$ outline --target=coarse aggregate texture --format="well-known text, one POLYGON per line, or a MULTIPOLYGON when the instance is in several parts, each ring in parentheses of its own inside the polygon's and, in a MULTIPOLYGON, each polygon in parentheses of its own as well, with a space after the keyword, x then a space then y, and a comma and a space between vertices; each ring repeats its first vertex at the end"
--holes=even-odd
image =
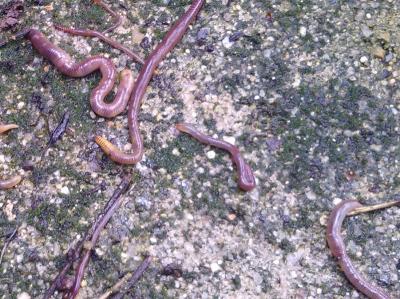
MULTIPOLYGON (((0 268, 0 298, 39 298, 61 268, 68 248, 82 236, 126 171, 134 174, 133 186, 125 196, 125 202, 106 227, 94 251, 79 298, 96 298, 117 282, 122 275, 135 269, 146 253, 155 257, 148 271, 126 298, 365 298, 351 287, 328 250, 325 239, 327 217, 335 204, 346 199, 357 199, 366 205, 391 200, 400 192, 399 86, 400 58, 400 1, 326 1, 207 0, 199 16, 178 45, 160 66, 147 91, 140 113, 140 123, 145 145, 145 159, 135 166, 120 166, 109 161, 93 141, 96 135, 105 136, 121 148, 130 150, 126 114, 107 120, 94 116, 87 97, 101 77, 96 73, 81 79, 67 78, 35 52, 28 41, 17 39, 0 48, 0 122, 17 123, 20 128, 0 137, 0 175, 7 176, 17 173, 24 175, 24 181, 12 191, 0 191, 0 245, 18 226, 18 233, 6 249, 0 268), (254 170, 258 186, 251 193, 244 193, 237 188, 234 168, 227 153, 202 145, 173 129, 174 124, 182 121, 195 123, 204 131, 214 136, 234 141, 254 170), (50 130, 55 128, 66 110, 71 114, 69 129, 56 146, 46 149, 50 130), (100 185, 104 187, 95 193, 89 191, 100 185), (28 161, 33 162, 33 168, 24 167, 28 161)), ((137 74, 139 67, 118 51, 94 39, 75 37, 56 31, 53 24, 104 30, 112 23, 111 17, 90 1, 26 0, 24 13, 18 26, 0 35, 3 40, 27 26, 37 28, 78 60, 90 55, 102 54, 113 59, 119 71, 128 66, 137 74)), ((349 218, 344 222, 344 234, 349 254, 361 272, 396 298, 400 298, 400 221, 400 208, 394 208, 349 218)), ((124 22, 111 36, 146 57, 192 1, 184 0, 118 0, 109 4, 123 16, 124 22)))

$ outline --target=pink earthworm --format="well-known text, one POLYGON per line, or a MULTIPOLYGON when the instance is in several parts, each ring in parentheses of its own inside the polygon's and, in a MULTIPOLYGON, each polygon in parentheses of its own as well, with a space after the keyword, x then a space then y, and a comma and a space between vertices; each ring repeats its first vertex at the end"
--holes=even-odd
POLYGON ((120 50, 137 62, 144 65, 144 61, 139 55, 128 48, 124 46, 118 42, 104 35, 104 31, 103 33, 93 30, 87 29, 82 29, 68 28, 58 25, 54 25, 54 27, 58 30, 71 34, 76 35, 87 37, 96 37, 115 48, 120 50))
POLYGON ((90 103, 92 108, 95 113, 102 117, 111 118, 123 112, 128 102, 133 86, 134 81, 132 72, 125 68, 121 73, 120 83, 116 94, 113 101, 110 103, 105 102, 104 100, 108 93, 112 90, 117 74, 115 67, 111 60, 99 55, 87 58, 81 62, 77 63, 63 50, 49 41, 41 32, 35 29, 29 29, 26 34, 26 38, 31 42, 33 47, 44 57, 50 61, 60 72, 68 76, 75 77, 83 77, 97 70, 101 71, 102 78, 98 86, 92 92, 90 98, 90 103))
POLYGON ((374 206, 364 206, 357 201, 351 200, 341 202, 335 207, 331 213, 328 221, 327 232, 327 242, 332 254, 337 260, 346 277, 356 289, 371 299, 389 299, 391 298, 386 292, 375 286, 365 279, 356 269, 352 263, 349 256, 347 255, 344 241, 341 235, 341 226, 346 215, 355 215, 353 214, 384 208, 395 205, 399 205, 400 201, 396 201, 374 206))
MULTIPOLYGON (((16 175, 6 179, 0 180, 0 190, 4 190, 13 188, 14 187, 22 181, 22 177, 20 175, 16 175)), ((18 125, 12 124, 6 125, 2 124, 4 125, 0 125, 0 134, 6 133, 8 131, 12 129, 18 128, 18 125)))
POLYGON ((190 135, 199 141, 205 144, 209 145, 228 151, 231 155, 233 161, 237 168, 238 172, 238 186, 245 191, 249 191, 253 189, 256 185, 254 176, 252 171, 249 165, 245 161, 240 153, 238 148, 230 143, 210 137, 200 132, 191 124, 184 123, 176 124, 176 127, 179 131, 184 132, 190 135))
POLYGON ((13 124, 4 125, 6 124, 0 124, 0 134, 2 134, 8 132, 9 130, 18 128, 20 126, 13 124))
POLYGON ((143 155, 143 142, 140 134, 138 122, 138 112, 140 108, 141 102, 147 87, 157 67, 165 57, 176 45, 182 38, 187 29, 196 17, 205 1, 203 0, 194 0, 189 8, 178 20, 171 28, 158 46, 151 53, 143 65, 141 69, 132 92, 129 103, 128 116, 128 125, 133 151, 132 153, 125 153, 120 150, 114 145, 104 138, 100 136, 96 136, 95 141, 114 162, 122 164, 134 164, 140 161, 143 155))
POLYGON ((17 185, 22 181, 22 177, 20 175, 16 175, 6 179, 0 180, 0 190, 3 190, 10 189, 16 186, 17 185))

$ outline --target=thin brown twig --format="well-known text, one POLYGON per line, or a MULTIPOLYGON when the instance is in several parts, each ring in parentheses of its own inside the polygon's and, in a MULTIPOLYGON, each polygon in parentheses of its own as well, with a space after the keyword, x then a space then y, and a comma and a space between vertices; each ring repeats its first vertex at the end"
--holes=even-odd
POLYGON ((393 200, 395 201, 386 202, 370 206, 363 206, 359 208, 357 208, 347 214, 347 216, 351 216, 359 214, 377 210, 384 209, 394 206, 400 206, 400 200, 393 200))
POLYGON ((100 0, 93 0, 94 3, 100 6, 110 14, 114 19, 114 25, 111 26, 107 29, 102 32, 104 34, 112 31, 122 24, 122 20, 121 15, 120 15, 111 9, 107 4, 100 0))
POLYGON ((7 239, 5 242, 0 255, 0 265, 1 265, 3 257, 7 249, 8 245, 9 245, 16 234, 18 230, 18 225, 7 239))
POLYGON ((123 180, 107 203, 102 212, 98 215, 90 228, 85 234, 84 238, 80 241, 76 243, 76 245, 67 252, 66 257, 67 262, 59 273, 53 281, 51 285, 44 295, 43 299, 49 299, 58 288, 75 261, 79 259, 86 243, 89 242, 93 234, 98 227, 104 215, 108 212, 110 208, 114 206, 119 197, 128 187, 130 182, 126 177, 123 180))
POLYGON ((122 278, 112 287, 102 295, 98 298, 101 299, 107 299, 111 295, 114 293, 119 292, 112 298, 114 299, 118 299, 123 297, 136 283, 143 275, 146 270, 149 266, 151 262, 152 258, 151 256, 147 256, 132 274, 128 273, 122 278), (128 283, 124 286, 123 290, 119 291, 121 287, 126 281, 128 283))
POLYGON ((78 294, 83 277, 90 258, 91 253, 95 246, 99 238, 101 232, 112 216, 122 203, 123 199, 121 196, 128 190, 130 183, 130 177, 126 176, 123 179, 121 183, 115 192, 106 206, 103 212, 99 215, 97 224, 94 229, 89 239, 89 241, 84 243, 82 250, 82 255, 76 270, 75 275, 74 283, 67 297, 67 298, 71 299, 75 298, 78 294))

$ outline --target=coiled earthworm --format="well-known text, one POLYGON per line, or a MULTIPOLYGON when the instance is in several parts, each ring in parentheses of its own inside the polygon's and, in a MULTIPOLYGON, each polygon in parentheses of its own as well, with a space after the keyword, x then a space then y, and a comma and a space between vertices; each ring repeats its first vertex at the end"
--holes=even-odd
POLYGON ((213 138, 202 133, 197 130, 192 124, 185 123, 181 123, 176 125, 176 127, 179 131, 184 132, 190 135, 202 143, 206 144, 228 151, 231 155, 233 161, 237 168, 238 172, 238 184, 240 188, 246 191, 253 190, 256 184, 254 176, 252 171, 250 167, 244 160, 237 147, 227 142, 213 138))
MULTIPOLYGON (((0 190, 4 190, 12 188, 21 182, 22 178, 20 175, 16 175, 7 179, 1 180, 0 181, 0 190)), ((10 125, 0 125, 0 134, 2 134, 12 129, 18 128, 18 125, 12 124, 8 124, 10 125)))
POLYGON ((115 48, 120 50, 126 54, 138 63, 143 64, 144 60, 136 53, 121 44, 113 39, 108 37, 104 35, 104 31, 103 33, 93 30, 87 29, 80 29, 68 28, 58 25, 54 25, 55 28, 59 30, 70 34, 82 36, 87 37, 96 37, 115 48))
POLYGON ((390 299, 390 296, 385 292, 379 288, 373 285, 364 278, 361 275, 355 268, 346 252, 345 244, 341 234, 341 228, 343 221, 346 216, 369 211, 388 207, 400 204, 400 201, 395 201, 383 204, 372 206, 364 206, 357 201, 351 200, 341 202, 335 207, 331 213, 328 221, 327 232, 327 239, 328 245, 334 257, 337 258, 338 262, 346 277, 356 289, 371 299, 390 299))
POLYGON ((101 71, 102 78, 98 86, 92 92, 90 98, 90 103, 94 112, 100 116, 111 118, 123 112, 128 102, 133 86, 134 79, 131 71, 125 68, 121 73, 121 77, 117 92, 112 102, 108 103, 104 101, 106 95, 110 92, 113 87, 117 74, 115 67, 111 60, 99 55, 87 58, 81 62, 77 63, 63 50, 49 41, 41 32, 35 29, 30 29, 26 34, 26 38, 29 39, 33 46, 40 54, 51 62, 63 74, 73 77, 83 77, 97 70, 101 71))
POLYGON ((143 142, 140 134, 138 122, 138 113, 143 96, 155 70, 159 64, 165 57, 176 45, 182 38, 188 27, 199 12, 205 0, 194 0, 189 8, 178 20, 171 28, 158 46, 152 52, 146 60, 141 69, 138 77, 136 81, 129 101, 128 118, 128 125, 133 151, 132 153, 124 153, 104 138, 96 135, 95 141, 113 161, 122 164, 134 164, 140 161, 143 155, 143 142))

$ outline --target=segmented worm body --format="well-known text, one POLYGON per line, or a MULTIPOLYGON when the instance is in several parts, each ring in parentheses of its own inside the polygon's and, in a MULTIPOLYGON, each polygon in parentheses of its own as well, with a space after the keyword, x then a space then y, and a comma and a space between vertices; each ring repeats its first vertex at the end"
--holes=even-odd
POLYGON ((94 30, 86 29, 80 29, 68 28, 58 25, 54 25, 56 29, 60 30, 67 33, 80 36, 89 37, 96 37, 115 48, 120 50, 126 54, 134 60, 139 63, 143 65, 144 61, 139 55, 128 48, 124 46, 115 40, 106 36, 105 34, 94 30))
POLYGON ((336 206, 330 215, 327 228, 327 239, 328 245, 334 257, 337 258, 339 264, 344 273, 347 278, 357 290, 364 294, 371 299, 390 299, 390 296, 385 292, 379 288, 373 285, 364 278, 361 275, 355 268, 346 252, 345 244, 341 234, 341 229, 342 223, 347 214, 354 210, 363 206, 357 201, 344 201, 336 206))
POLYGON ((184 132, 190 135, 202 143, 206 144, 228 151, 231 155, 232 159, 235 164, 237 168, 238 174, 238 184, 240 188, 246 191, 252 190, 256 185, 254 176, 252 171, 249 165, 245 161, 239 151, 237 147, 227 142, 213 138, 204 134, 200 132, 191 124, 184 123, 176 124, 176 127, 179 131, 184 132))
POLYGON ((128 118, 128 125, 133 151, 132 153, 125 153, 121 151, 115 146, 103 137, 97 136, 95 140, 96 142, 110 158, 112 161, 122 164, 134 164, 140 161, 143 155, 143 142, 140 134, 138 122, 138 113, 143 96, 156 68, 165 57, 176 45, 182 38, 188 27, 199 12, 205 0, 194 0, 189 8, 186 12, 172 27, 168 32, 162 41, 149 56, 142 67, 138 77, 135 83, 134 88, 129 101, 128 118))
POLYGON ((31 29, 26 33, 26 38, 29 39, 33 46, 41 55, 47 59, 62 73, 68 76, 75 77, 83 77, 97 70, 101 71, 102 78, 98 86, 92 92, 90 98, 90 103, 94 112, 100 116, 108 118, 114 117, 124 111, 129 99, 133 86, 134 79, 131 71, 125 68, 121 73, 120 83, 116 94, 113 101, 109 103, 104 100, 107 95, 113 88, 117 74, 115 67, 111 60, 99 55, 88 58, 78 63, 73 60, 64 50, 53 44, 39 31, 35 29, 31 29))
MULTIPOLYGON (((0 190, 4 190, 12 188, 21 182, 22 178, 20 175, 16 175, 7 179, 0 180, 0 190)), ((8 125, 0 125, 0 134, 6 133, 8 131, 12 129, 18 128, 18 126, 14 124, 10 124, 8 125)))

